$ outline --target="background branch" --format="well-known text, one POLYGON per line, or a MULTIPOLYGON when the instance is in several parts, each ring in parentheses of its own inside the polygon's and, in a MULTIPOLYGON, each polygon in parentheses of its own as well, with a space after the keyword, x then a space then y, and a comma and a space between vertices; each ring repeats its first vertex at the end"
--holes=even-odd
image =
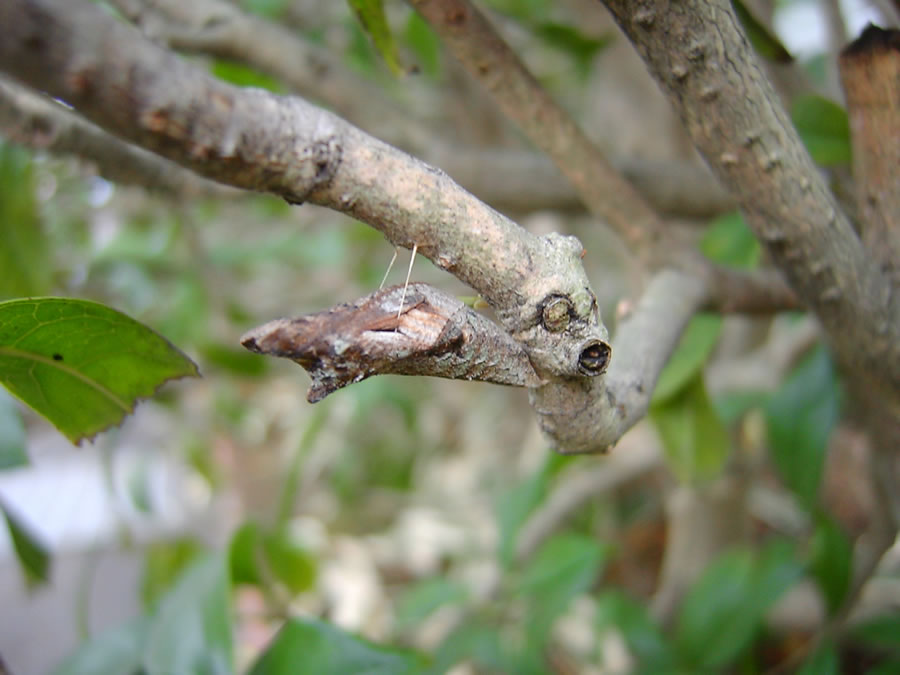
MULTIPOLYGON (((584 208, 571 184, 546 157, 526 150, 494 147, 487 153, 481 148, 471 148, 447 138, 447 127, 432 110, 411 113, 411 105, 401 105, 385 96, 383 89, 354 74, 328 50, 307 42, 294 32, 219 0, 199 0, 189 3, 166 0, 115 0, 114 4, 128 17, 138 22, 152 38, 163 40, 175 49, 230 58, 245 63, 281 81, 293 91, 321 103, 378 138, 403 149, 446 171, 468 190, 496 208, 527 211, 545 208, 584 208)), ((733 208, 734 202, 705 168, 694 162, 623 157, 611 160, 657 210, 686 217, 707 217, 733 208)), ((424 96, 407 97, 420 108, 424 96)), ((407 75, 401 88, 408 89, 414 78, 407 75)))
POLYGON ((748 222, 801 299, 817 313, 844 368, 897 406, 900 377, 900 294, 891 294, 886 278, 869 263, 868 255, 829 191, 797 135, 742 32, 729 2, 641 3, 607 0, 606 5, 643 57, 684 122, 690 136, 715 173, 735 193, 748 222))
POLYGON ((0 80, 0 127, 7 138, 33 148, 84 159, 94 164, 102 177, 124 185, 134 185, 181 197, 193 197, 203 195, 225 196, 239 192, 205 179, 159 156, 118 139, 56 103, 4 78, 0 80))

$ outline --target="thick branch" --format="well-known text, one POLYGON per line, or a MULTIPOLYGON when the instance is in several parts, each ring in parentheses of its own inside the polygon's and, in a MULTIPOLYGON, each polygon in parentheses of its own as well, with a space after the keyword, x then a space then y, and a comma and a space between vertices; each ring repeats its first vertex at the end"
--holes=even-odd
POLYGON ((55 103, 7 80, 0 80, 0 127, 7 138, 32 148, 43 149, 56 154, 71 155, 92 162, 103 177, 121 184, 134 185, 179 196, 222 195, 239 192, 205 179, 159 156, 120 140, 55 103))
MULTIPOLYGON (((160 36, 176 49, 226 57, 244 62, 278 79, 299 94, 322 103, 371 134, 440 167, 471 192, 495 207, 525 211, 546 208, 579 208, 583 206, 568 180, 544 156, 530 152, 500 148, 469 150, 442 141, 440 128, 430 128, 402 107, 387 99, 381 90, 351 72, 327 50, 308 43, 290 31, 219 0, 194 0, 188 4, 179 0, 116 0, 115 4, 128 16, 141 21, 153 37, 160 36)), ((689 217, 707 217, 733 208, 734 202, 703 166, 688 162, 637 160, 623 157, 612 162, 659 211, 689 217)))
POLYGON ((463 65, 492 95, 505 114, 516 123, 537 147, 546 152, 571 182, 590 211, 604 220, 616 230, 636 253, 653 254, 663 229, 657 215, 630 183, 620 174, 577 126, 571 116, 558 105, 540 85, 480 12, 466 0, 411 0, 411 4, 432 26, 463 65))
POLYGON ((0 25, 17 26, 0 43, 0 68, 31 85, 63 99, 101 126, 213 179, 236 186, 279 194, 292 203, 308 201, 341 211, 380 229, 393 243, 417 250, 474 288, 495 308, 504 327, 526 347, 540 375, 579 375, 580 347, 588 340, 605 340, 596 302, 580 263, 583 248, 573 236, 535 237, 470 195, 441 172, 367 135, 346 122, 295 97, 281 97, 261 90, 236 88, 218 80, 142 38, 134 28, 122 24, 91 3, 56 0, 11 0, 0 4, 0 25), (564 299, 568 304, 567 323, 558 330, 546 329, 543 313, 549 303, 564 299))
POLYGON ((684 2, 605 0, 614 17, 637 48, 683 120, 692 139, 717 176, 736 195, 749 224, 806 305, 817 313, 845 369, 866 381, 888 400, 897 401, 900 381, 900 294, 892 294, 886 278, 874 267, 846 217, 840 211, 778 101, 726 0, 684 2))
POLYGON ((896 287, 900 289, 900 30, 887 31, 870 25, 860 37, 843 52, 839 62, 842 81, 846 96, 853 144, 853 168, 858 206, 861 219, 862 239, 869 253, 892 280, 896 287))

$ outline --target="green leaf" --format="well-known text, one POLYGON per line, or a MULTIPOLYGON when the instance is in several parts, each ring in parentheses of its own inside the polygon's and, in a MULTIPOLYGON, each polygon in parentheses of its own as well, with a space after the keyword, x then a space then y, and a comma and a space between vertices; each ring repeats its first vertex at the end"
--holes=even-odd
POLYGON ((810 557, 810 571, 821 589, 829 615, 833 615, 841 606, 849 590, 852 579, 853 555, 852 544, 832 519, 823 516, 818 519, 812 541, 810 557))
POLYGON ((276 19, 281 15, 288 5, 291 0, 243 0, 243 4, 248 11, 272 19, 276 19))
POLYGON ((251 87, 268 90, 277 93, 285 93, 286 89, 279 81, 262 72, 244 64, 220 59, 216 59, 211 66, 211 73, 216 77, 222 80, 241 87, 251 87))
POLYGON ((233 672, 231 619, 228 576, 223 558, 218 555, 209 555, 195 562, 181 576, 176 584, 161 600, 157 612, 150 618, 142 664, 146 675, 171 675, 175 673, 190 673, 200 675, 219 675, 233 672))
POLYGON ((495 509, 499 530, 499 551, 501 562, 505 565, 509 565, 514 558, 516 541, 521 527, 529 515, 541 502, 546 494, 549 478, 546 463, 543 468, 531 476, 508 489, 497 497, 495 509))
POLYGON ((596 54, 611 44, 613 40, 613 34, 606 34, 599 38, 594 38, 586 36, 575 27, 569 25, 548 21, 544 21, 535 25, 534 30, 535 34, 548 45, 565 53, 573 60, 580 76, 584 77, 589 73, 590 67, 596 54))
POLYGON ((253 521, 247 521, 233 535, 229 549, 229 564, 233 583, 266 586, 275 581, 279 581, 291 592, 295 594, 308 590, 314 583, 316 575, 316 564, 314 558, 294 540, 287 528, 280 528, 273 532, 265 531, 253 521))
POLYGON ((186 538, 156 543, 149 546, 145 554, 143 575, 141 583, 141 597, 145 608, 150 609, 156 604, 158 600, 173 584, 180 575, 201 553, 202 549, 196 540, 186 538))
POLYGON ((789 545, 778 542, 767 547, 758 557, 746 549, 725 553, 710 565, 690 589, 681 608, 675 635, 675 644, 683 662, 692 669, 718 672, 725 666, 733 662, 751 643, 768 608, 799 577, 801 570, 793 559, 789 545))
POLYGON ((364 673, 368 675, 409 675, 428 672, 424 658, 413 651, 397 649, 380 646, 349 634, 332 625, 313 619, 293 618, 286 622, 268 648, 250 670, 250 675, 344 675, 350 673, 364 673))
POLYGON ((654 392, 651 405, 661 404, 673 397, 690 384, 696 374, 702 369, 718 340, 722 324, 722 316, 710 314, 696 314, 686 328, 679 343, 661 374, 654 392))
POLYGON ((654 621, 645 606, 629 597, 620 590, 611 590, 603 593, 598 599, 597 604, 596 627, 599 632, 612 629, 620 632, 624 638, 639 667, 636 672, 670 672, 673 661, 672 651, 661 629, 654 621))
POLYGON ((0 389, 0 471, 28 465, 28 459, 25 447, 26 439, 24 425, 20 414, 12 397, 7 394, 4 390, 0 389))
POLYGON ((41 585, 49 581, 50 557, 46 547, 28 525, 11 509, 4 502, 0 500, 0 510, 3 514, 13 545, 14 550, 24 577, 26 584, 30 587, 41 585))
POLYGON ((853 638, 875 648, 900 652, 900 613, 894 612, 871 618, 853 627, 851 631, 853 638))
POLYGON ((259 376, 265 373, 269 366, 269 359, 262 359, 244 349, 237 349, 218 342, 209 341, 197 347, 203 359, 198 359, 203 365, 205 371, 209 365, 234 375, 253 377, 259 376))
POLYGON ((793 58, 790 53, 770 30, 756 19, 740 0, 733 0, 732 4, 737 15, 752 46, 759 55, 770 61, 784 64, 793 62, 793 58))
POLYGON ((384 11, 382 0, 347 0, 350 6, 354 12, 363 28, 370 37, 376 49, 381 55, 391 72, 395 75, 403 74, 403 69, 400 64, 395 43, 384 11))
POLYGON ((272 576, 283 584, 291 592, 295 594, 308 590, 313 586, 316 576, 316 562, 309 552, 298 543, 286 527, 273 532, 264 534, 262 538, 262 544, 265 561, 272 576))
POLYGON ((70 656, 53 671, 51 675, 137 675, 140 671, 141 654, 147 631, 147 618, 141 617, 108 631, 80 646, 76 652, 70 656))
POLYGON ((718 475, 730 453, 730 439, 727 431, 712 406, 707 394, 702 375, 698 374, 678 396, 668 399, 664 405, 656 405, 651 410, 651 417, 655 424, 662 440, 669 466, 681 482, 692 482, 708 480, 718 475))
POLYGON ((900 670, 900 660, 896 659, 892 659, 882 662, 866 671, 865 675, 896 675, 900 670))
POLYGON ((53 265, 50 253, 49 239, 44 232, 35 193, 35 183, 30 154, 26 150, 0 142, 0 230, 3 244, 0 248, 0 300, 11 297, 37 295, 47 292, 50 287, 53 265))
POLYGON ((553 623, 566 609, 575 596, 589 589, 598 576, 609 549, 593 538, 571 534, 558 534, 547 540, 528 563, 515 587, 515 593, 526 597, 530 606, 527 629, 529 646, 537 647, 545 642, 553 623))
POLYGON ((112 309, 93 302, 60 298, 38 298, 0 302, 0 382, 16 396, 46 418, 74 443, 120 423, 125 415, 132 412, 138 399, 152 395, 168 379, 198 375, 196 367, 185 355, 149 328, 112 309))
POLYGON ((500 627, 493 623, 475 618, 464 622, 448 635, 435 652, 435 661, 433 669, 428 672, 439 673, 447 673, 455 665, 463 661, 470 661, 489 673, 515 672, 508 668, 508 657, 499 633, 500 627))
POLYGON ((814 161, 818 164, 825 167, 850 165, 852 160, 852 149, 848 116, 845 110, 836 103, 815 95, 798 96, 793 102, 791 108, 791 116, 793 123, 814 161))
POLYGON ((444 578, 438 577, 425 580, 407 589, 398 600, 396 612, 396 622, 399 630, 408 630, 418 625, 436 610, 449 605, 458 605, 465 601, 469 595, 465 586, 457 582, 444 578))
POLYGON ((840 663, 835 645, 830 642, 820 646, 811 654, 807 657, 800 668, 796 671, 796 675, 839 675, 840 671, 840 663))
POLYGON ((839 417, 840 409, 840 393, 832 361, 825 348, 818 348, 797 366, 793 372, 772 396, 766 406, 768 435, 775 465, 781 477, 807 510, 812 510, 816 502, 823 469, 828 439, 839 417))
POLYGON ((424 73, 431 78, 435 78, 440 74, 441 64, 441 53, 440 40, 427 22, 417 12, 411 12, 404 31, 404 40, 415 56, 417 62, 424 73))
POLYGON ((701 250, 706 257, 716 262, 727 266, 739 268, 754 268, 758 263, 761 256, 761 247, 752 232, 747 226, 740 212, 734 211, 714 219, 707 229, 700 243, 701 250))

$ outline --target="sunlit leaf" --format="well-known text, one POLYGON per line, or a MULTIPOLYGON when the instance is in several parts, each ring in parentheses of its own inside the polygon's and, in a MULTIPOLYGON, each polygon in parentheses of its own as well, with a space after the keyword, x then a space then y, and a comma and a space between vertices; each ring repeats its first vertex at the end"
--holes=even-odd
POLYGON ((150 620, 142 662, 146 675, 171 675, 175 673, 227 674, 233 672, 232 653, 232 637, 228 574, 223 558, 217 555, 209 555, 191 565, 181 576, 175 586, 162 597, 157 610, 150 620))
POLYGON ((707 257, 715 262, 732 267, 749 268, 755 267, 761 257, 761 247, 752 232, 747 226, 739 210, 717 217, 708 227, 700 243, 701 250, 707 257))
POLYGON ((689 482, 708 480, 718 475, 730 453, 730 440, 727 430, 713 408, 706 391, 702 375, 698 374, 677 396, 667 399, 664 404, 652 406, 651 417, 656 425, 665 449, 668 464, 680 481, 689 482))
POLYGON ((14 468, 28 464, 28 459, 25 448, 26 439, 24 426, 21 416, 13 398, 7 394, 5 390, 0 389, 0 471, 14 468))
POLYGON ((348 0, 349 4, 376 48, 393 74, 398 75, 404 71, 400 64, 395 43, 384 10, 382 0, 348 0))
POLYGON ((661 374, 653 394, 652 405, 662 404, 688 386, 696 374, 702 369, 718 340, 722 324, 722 316, 710 314, 697 314, 690 322, 686 328, 679 343, 661 374))
POLYGON ((817 499, 829 437, 839 417, 840 407, 840 393, 832 361, 824 348, 818 348, 799 365, 772 396, 766 406, 766 417, 773 460, 782 478, 804 507, 811 510, 817 499))
POLYGON ((49 239, 46 235, 39 212, 35 191, 35 184, 30 153, 23 149, 6 144, 0 140, 0 231, 2 238, 0 249, 0 300, 20 296, 40 295, 49 291, 51 274, 53 268, 50 254, 49 239))
POLYGON ((74 443, 119 423, 127 413, 132 412, 138 399, 152 395, 158 387, 169 379, 198 375, 196 367, 185 355, 149 328, 112 309, 93 302, 60 298, 38 298, 0 302, 0 383, 52 423, 74 443))
POLYGON ((364 673, 368 675, 409 675, 428 672, 426 661, 421 655, 411 651, 380 646, 347 633, 332 625, 313 619, 294 618, 286 622, 273 641, 250 670, 250 675, 342 675, 352 673, 364 673))
POLYGON ((0 511, 3 515, 13 546, 14 551, 25 580, 28 586, 37 586, 45 583, 49 580, 50 564, 50 556, 46 547, 29 525, 12 509, 2 501, 0 501, 0 511))
POLYGON ((140 671, 141 655, 146 634, 148 622, 145 618, 141 617, 106 632, 80 646, 76 652, 70 656, 52 672, 52 675, 137 675, 140 671))
POLYGON ((795 98, 791 107, 791 119, 814 161, 821 166, 849 166, 852 160, 852 149, 848 116, 845 110, 836 103, 815 95, 806 95, 795 98))

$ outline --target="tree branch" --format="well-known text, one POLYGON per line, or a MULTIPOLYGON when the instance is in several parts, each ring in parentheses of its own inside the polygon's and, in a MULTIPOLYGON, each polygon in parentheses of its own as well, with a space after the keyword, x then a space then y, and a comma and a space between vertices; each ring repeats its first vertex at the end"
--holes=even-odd
POLYGON ((7 138, 32 148, 46 150, 56 154, 75 156, 92 162, 103 177, 124 185, 137 185, 150 190, 157 190, 181 197, 208 195, 222 196, 240 193, 224 186, 205 179, 159 156, 120 140, 55 103, 5 79, 0 79, 0 127, 7 138))
MULTIPOLYGON (((430 128, 406 109, 387 99, 381 90, 351 72, 327 50, 309 43, 280 26, 250 14, 220 0, 193 0, 190 4, 176 0, 114 0, 122 12, 146 26, 151 37, 160 37, 175 49, 235 59, 267 73, 300 94, 325 105, 373 135, 442 168, 467 189, 491 205, 525 211, 546 208, 583 208, 576 192, 555 166, 541 155, 526 151, 492 147, 489 151, 460 148, 441 139, 441 128, 430 128)), ((690 162, 656 161, 621 158, 612 162, 659 211, 689 217, 707 217, 733 208, 734 202, 704 167, 690 162)))
POLYGON ((611 225, 636 253, 646 255, 655 254, 663 228, 656 213, 576 125, 573 119, 549 96, 481 13, 467 0, 411 0, 410 4, 427 20, 470 74, 486 88, 506 115, 518 125, 535 146, 546 152, 573 185, 590 211, 611 225))
POLYGON ((686 125, 688 133, 717 176, 737 198, 749 224, 802 300, 818 315, 845 370, 864 381, 898 409, 900 373, 900 293, 892 293, 886 278, 870 264, 868 255, 813 164, 765 76, 727 1, 669 3, 659 0, 637 3, 624 0, 606 0, 605 4, 639 52, 686 125))
POLYGON ((614 339, 610 367, 603 378, 573 380, 558 379, 531 390, 531 401, 543 430, 557 442, 559 451, 567 453, 605 452, 629 429, 645 415, 659 374, 677 344, 688 321, 707 299, 705 284, 693 276, 671 270, 662 270, 649 284, 643 296, 629 315, 620 323, 614 339))
POLYGON ((842 82, 846 95, 853 145, 853 172, 856 185, 856 195, 861 220, 862 240, 866 248, 896 287, 900 288, 900 175, 900 116, 896 107, 900 98, 900 30, 887 31, 870 25, 840 56, 839 63, 842 82))
POLYGON ((532 235, 470 195, 441 172, 369 136, 335 116, 296 98, 229 86, 142 38, 132 27, 121 24, 93 4, 60 0, 12 0, 0 4, 0 24, 17 26, 0 44, 0 67, 21 80, 62 99, 105 128, 215 180, 240 187, 274 193, 293 203, 308 201, 346 213, 382 231, 394 244, 417 249, 438 265, 474 288, 495 308, 503 327, 525 346, 541 376, 581 376, 582 349, 607 337, 580 260, 583 250, 576 238, 552 234, 544 238, 532 235), (562 300, 567 306, 565 322, 548 330, 544 310, 562 300))

